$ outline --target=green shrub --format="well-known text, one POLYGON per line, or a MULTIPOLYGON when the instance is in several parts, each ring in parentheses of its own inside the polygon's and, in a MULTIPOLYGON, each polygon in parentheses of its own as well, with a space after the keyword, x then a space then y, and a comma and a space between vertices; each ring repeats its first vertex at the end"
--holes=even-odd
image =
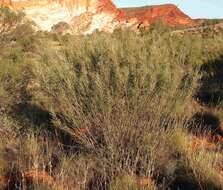
MULTIPOLYGON (((143 37, 133 33, 127 33, 121 34, 112 35, 101 33, 88 37, 71 38, 68 43, 60 39, 62 46, 62 50, 54 52, 50 49, 44 49, 41 62, 35 65, 33 72, 36 76, 36 80, 39 81, 41 88, 39 92, 34 94, 35 101, 46 102, 45 107, 57 118, 57 113, 63 113, 63 119, 71 123, 76 119, 73 127, 77 125, 79 117, 78 114, 87 114, 97 112, 107 113, 111 108, 123 101, 125 106, 133 107, 137 104, 143 103, 147 109, 155 111, 158 104, 164 108, 163 112, 179 113, 185 113, 186 104, 190 102, 196 88, 198 76, 196 68, 201 62, 197 57, 201 55, 199 41, 192 43, 189 38, 182 39, 177 37, 172 37, 165 33, 163 35, 147 34, 143 37)), ((56 122, 61 122, 60 119, 56 122)))
POLYGON ((0 7, 0 22, 3 26, 7 24, 11 25, 12 27, 12 25, 21 21, 24 15, 24 14, 20 12, 18 13, 15 12, 6 7, 0 7))
MULTIPOLYGON (((22 28, 11 36, 9 41, 0 42, 1 49, 0 56, 0 96, 10 98, 7 102, 0 100, 0 104, 11 109, 0 116, 0 124, 4 125, 3 132, 9 134, 9 138, 20 145, 12 145, 18 156, 11 161, 20 170, 36 169, 45 170, 54 177, 57 183, 70 189, 77 186, 81 189, 118 189, 123 186, 137 189, 136 184, 126 174, 143 178, 150 177, 162 187, 168 187, 182 179, 188 183, 199 184, 202 188, 213 187, 220 187, 221 183, 217 169, 219 165, 218 151, 214 152, 203 150, 193 151, 191 147, 190 134, 187 129, 190 117, 194 114, 193 104, 195 94, 198 88, 201 76, 210 73, 199 68, 205 63, 216 60, 222 53, 222 38, 218 36, 214 39, 204 39, 198 36, 179 36, 171 34, 170 30, 153 28, 138 34, 127 31, 118 30, 111 34, 97 32, 89 36, 57 35, 44 32, 33 33, 28 30, 25 37, 22 28), (51 166, 56 159, 56 167, 51 166)), ((1 146, 1 151, 8 146, 7 140, 8 136, 3 136, 1 146)), ((1 164, 6 166, 4 157, 0 155, 1 164)))

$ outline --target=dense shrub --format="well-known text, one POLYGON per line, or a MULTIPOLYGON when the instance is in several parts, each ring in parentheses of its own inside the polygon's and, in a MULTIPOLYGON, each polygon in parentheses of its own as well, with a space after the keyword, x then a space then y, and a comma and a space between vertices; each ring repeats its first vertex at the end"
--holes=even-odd
MULTIPOLYGON (((223 51, 222 35, 205 39, 199 36, 178 36, 159 24, 137 34, 129 31, 118 30, 111 34, 97 32, 88 36, 58 35, 45 32, 35 32, 31 30, 23 30, 24 25, 20 25, 11 33, 5 33, 7 40, 0 40, 0 128, 1 141, 0 146, 0 174, 9 173, 15 175, 15 169, 18 175, 30 170, 44 171, 54 178, 54 184, 31 184, 33 189, 124 189, 154 189, 158 188, 185 189, 222 189, 222 177, 219 173, 222 159, 220 146, 216 145, 216 150, 207 150, 204 145, 199 149, 195 149, 192 145, 194 134, 190 133, 191 124, 190 119, 196 111, 194 100, 198 90, 207 89, 200 85, 204 78, 210 77, 210 70, 219 73, 214 64, 209 67, 207 63, 214 63, 221 58, 223 51), (151 184, 144 187, 136 181, 143 179, 150 180, 151 184), (10 150, 11 157, 6 159, 5 154, 10 150)), ((19 16, 6 9, 2 9, 0 14, 9 15, 19 16)), ((17 20, 6 16, 4 22, 11 23, 17 20)))

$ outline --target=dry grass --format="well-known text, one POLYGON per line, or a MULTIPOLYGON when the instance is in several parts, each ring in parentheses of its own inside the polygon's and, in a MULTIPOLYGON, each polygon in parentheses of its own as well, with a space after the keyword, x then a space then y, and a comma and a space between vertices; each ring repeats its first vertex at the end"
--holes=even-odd
POLYGON ((193 148, 190 119, 194 113, 193 102, 202 73, 200 69, 201 65, 219 58, 223 50, 222 43, 222 37, 217 35, 215 39, 204 39, 198 36, 189 37, 185 36, 181 37, 172 35, 165 30, 154 28, 150 31, 137 34, 126 31, 115 31, 114 34, 96 33, 90 36, 76 36, 68 35, 62 36, 48 33, 27 31, 27 35, 11 32, 8 36, 8 41, 0 41, 1 52, 0 53, 0 136, 0 183, 9 176, 13 183, 5 184, 7 189, 33 189, 37 190, 94 189, 169 189, 222 189, 222 178, 219 171, 222 166, 222 154, 221 145, 216 145, 216 150, 208 149, 205 145, 193 148), (34 171, 38 171, 46 179, 52 179, 51 184, 46 184, 42 178, 37 178, 37 182, 24 180, 24 174, 30 174, 34 171))

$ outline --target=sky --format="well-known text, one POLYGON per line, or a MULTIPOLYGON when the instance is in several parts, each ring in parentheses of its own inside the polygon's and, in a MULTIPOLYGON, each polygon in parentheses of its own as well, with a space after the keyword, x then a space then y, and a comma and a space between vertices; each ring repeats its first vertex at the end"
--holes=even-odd
POLYGON ((176 5, 187 14, 193 18, 223 18, 223 0, 113 0, 114 3, 119 7, 128 7, 132 6, 132 7, 136 6, 155 5, 168 3, 172 3, 176 5))

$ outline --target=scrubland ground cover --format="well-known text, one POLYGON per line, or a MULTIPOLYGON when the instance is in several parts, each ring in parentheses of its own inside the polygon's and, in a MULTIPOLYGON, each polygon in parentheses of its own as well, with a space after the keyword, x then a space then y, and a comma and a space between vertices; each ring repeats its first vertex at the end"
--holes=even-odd
POLYGON ((0 146, 0 189, 33 189, 37 190, 90 189, 127 190, 146 189, 223 189, 223 172, 222 138, 221 123, 223 119, 222 110, 222 77, 223 35, 219 34, 213 37, 203 37, 199 35, 187 35, 181 36, 174 34, 159 22, 148 30, 135 33, 119 29, 112 34, 96 32, 88 36, 61 35, 50 33, 33 31, 34 24, 25 20, 21 14, 13 13, 4 8, 0 8, 0 25, 9 29, 0 31, 0 146), (12 16, 19 19, 11 20, 12 16))

